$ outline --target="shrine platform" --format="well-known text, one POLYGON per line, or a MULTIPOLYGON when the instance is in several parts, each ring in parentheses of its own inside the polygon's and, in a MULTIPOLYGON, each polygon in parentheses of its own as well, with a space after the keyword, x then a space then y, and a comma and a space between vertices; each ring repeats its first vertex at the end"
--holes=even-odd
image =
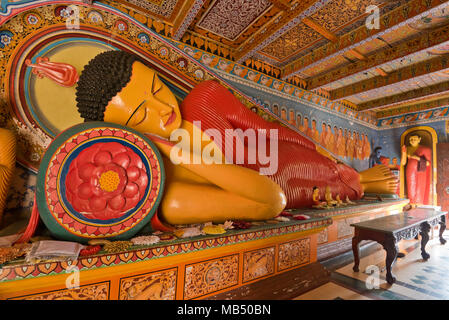
POLYGON ((255 223, 250 229, 228 230, 225 234, 197 236, 190 238, 163 240, 156 244, 148 246, 133 246, 126 251, 112 254, 103 252, 91 256, 81 257, 74 261, 51 262, 47 261, 30 265, 24 259, 4 264, 0 270, 0 299, 80 299, 113 300, 150 299, 183 300, 208 298, 247 286, 253 285, 257 282, 318 263, 318 255, 333 243, 353 237, 346 226, 352 223, 399 212, 408 201, 404 200, 386 200, 382 202, 360 202, 352 207, 323 210, 300 210, 301 214, 308 214, 312 219, 281 221, 273 220, 255 223), (78 285, 72 289, 73 283, 78 285))

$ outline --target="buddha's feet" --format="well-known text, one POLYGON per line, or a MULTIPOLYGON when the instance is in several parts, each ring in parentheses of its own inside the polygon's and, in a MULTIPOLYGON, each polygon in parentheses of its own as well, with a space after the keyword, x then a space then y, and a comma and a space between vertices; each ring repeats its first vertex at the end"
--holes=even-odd
POLYGON ((388 194, 395 194, 397 190, 399 182, 396 176, 391 172, 389 168, 383 165, 379 165, 364 171, 360 172, 360 181, 362 185, 363 189, 365 193, 388 194))

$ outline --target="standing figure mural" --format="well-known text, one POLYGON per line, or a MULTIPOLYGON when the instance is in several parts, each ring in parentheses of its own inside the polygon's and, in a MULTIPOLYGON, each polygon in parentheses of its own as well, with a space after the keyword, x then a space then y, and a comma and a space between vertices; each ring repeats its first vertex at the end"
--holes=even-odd
POLYGON ((402 146, 401 165, 405 167, 406 189, 408 199, 409 197, 411 205, 426 204, 430 204, 431 196, 430 198, 432 181, 431 175, 432 161, 432 149, 421 144, 422 138, 417 134, 413 134, 408 137, 408 146, 407 143, 402 146))

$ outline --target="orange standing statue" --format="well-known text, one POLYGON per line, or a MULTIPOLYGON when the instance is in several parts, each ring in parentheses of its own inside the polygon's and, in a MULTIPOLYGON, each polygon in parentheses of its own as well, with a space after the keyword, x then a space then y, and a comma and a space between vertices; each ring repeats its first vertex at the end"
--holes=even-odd
POLYGON ((420 144, 421 140, 421 137, 417 135, 413 135, 409 137, 409 142, 410 146, 402 145, 401 165, 405 166, 405 170, 407 195, 412 205, 423 204, 430 204, 431 178, 431 172, 432 150, 429 148, 420 144))

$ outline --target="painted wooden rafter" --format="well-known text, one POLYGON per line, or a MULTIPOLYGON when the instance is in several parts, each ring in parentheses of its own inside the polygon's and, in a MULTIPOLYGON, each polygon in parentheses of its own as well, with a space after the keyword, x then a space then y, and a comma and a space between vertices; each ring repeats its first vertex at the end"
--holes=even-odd
POLYGON ((448 81, 426 87, 409 91, 395 95, 382 98, 374 100, 358 105, 360 111, 372 110, 387 106, 393 104, 403 102, 408 102, 412 103, 418 99, 434 95, 443 94, 449 90, 449 81, 448 81))
POLYGON ((286 11, 290 9, 290 5, 287 0, 271 0, 272 4, 281 10, 286 11))
MULTIPOLYGON (((447 55, 438 56, 432 59, 420 62, 394 71, 389 74, 381 75, 368 79, 343 87, 334 90, 330 92, 331 100, 336 100, 349 97, 349 96, 375 89, 387 86, 420 76, 436 72, 447 69, 449 65, 449 54, 447 55)), ((376 68, 376 70, 380 69, 384 72, 381 68, 376 68)))
POLYGON ((449 105, 449 92, 441 95, 437 95, 430 98, 426 98, 422 100, 413 101, 410 105, 410 101, 406 106, 398 106, 383 108, 376 112, 376 118, 380 119, 393 116, 397 116, 403 114, 407 114, 412 112, 416 112, 423 111, 434 108, 443 107, 449 105))
POLYGON ((374 54, 368 55, 366 60, 361 61, 356 61, 350 65, 345 65, 320 75, 308 79, 308 84, 310 89, 314 89, 344 78, 345 78, 370 69, 374 69, 380 67, 385 64, 401 58, 433 48, 436 48, 440 45, 448 41, 449 29, 449 25, 448 25, 423 33, 419 33, 418 35, 391 47, 386 48, 382 51, 374 54))
POLYGON ((205 0, 187 0, 181 10, 181 12, 175 20, 173 30, 173 39, 179 41, 184 35, 189 26, 193 20, 200 10, 205 0))
MULTIPOLYGON (((334 43, 338 42, 339 38, 333 33, 323 27, 317 23, 311 18, 307 17, 302 20, 303 23, 317 32, 327 39, 334 43)), ((347 52, 350 53, 355 57, 360 60, 365 60, 366 58, 365 56, 355 49, 352 49, 347 52)))

